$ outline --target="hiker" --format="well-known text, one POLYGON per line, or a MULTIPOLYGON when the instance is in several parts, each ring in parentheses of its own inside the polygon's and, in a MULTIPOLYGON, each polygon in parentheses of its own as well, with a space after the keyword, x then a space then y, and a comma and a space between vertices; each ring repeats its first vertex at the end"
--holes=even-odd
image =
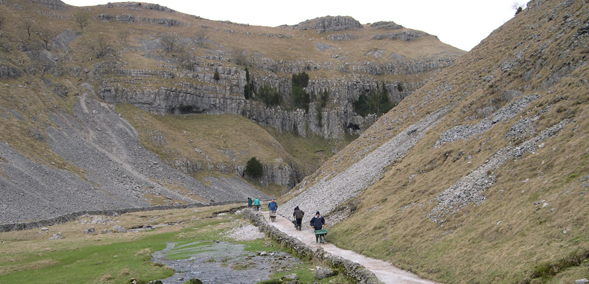
POLYGON ((260 201, 257 197, 254 201, 253 206, 254 204, 255 210, 255 211, 259 211, 260 203, 260 201))
POLYGON ((293 213, 293 218, 295 218, 295 228, 300 231, 301 230, 301 226, 303 215, 304 217, 304 211, 300 210, 298 206, 296 206, 293 213))
MULTIPOLYGON (((321 216, 319 211, 317 211, 315 216, 310 220, 310 226, 314 228, 314 230, 322 230, 324 225, 325 225, 325 221, 323 217, 321 216)), ((316 242, 319 242, 320 238, 323 235, 315 233, 316 238, 316 242)))
POLYGON ((248 202, 247 200, 248 208, 251 208, 253 203, 253 201, 249 196, 248 198, 248 202))
POLYGON ((268 207, 269 211, 274 212, 276 212, 278 207, 277 203, 276 203, 273 198, 270 203, 269 202, 268 207))

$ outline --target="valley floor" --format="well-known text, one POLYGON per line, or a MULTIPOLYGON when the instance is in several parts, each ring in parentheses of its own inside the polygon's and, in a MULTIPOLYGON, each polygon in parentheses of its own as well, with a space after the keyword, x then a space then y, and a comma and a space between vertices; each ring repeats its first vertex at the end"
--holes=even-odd
POLYGON ((367 269, 371 271, 376 275, 378 279, 384 283, 409 284, 431 284, 436 283, 431 281, 423 279, 414 274, 397 268, 387 262, 367 257, 348 250, 341 249, 332 244, 328 243, 324 244, 316 243, 314 232, 308 224, 302 224, 303 230, 297 231, 294 227, 291 220, 278 215, 275 222, 270 221, 268 211, 264 211, 263 214, 267 222, 288 235, 297 239, 314 250, 321 248, 325 251, 333 255, 341 257, 363 265, 367 269))

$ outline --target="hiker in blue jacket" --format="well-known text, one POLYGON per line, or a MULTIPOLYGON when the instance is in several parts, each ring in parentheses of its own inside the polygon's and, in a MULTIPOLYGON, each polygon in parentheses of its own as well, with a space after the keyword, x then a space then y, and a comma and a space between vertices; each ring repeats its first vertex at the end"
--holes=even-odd
POLYGON ((274 212, 276 212, 278 207, 277 203, 276 203, 273 198, 270 203, 269 202, 268 207, 269 211, 274 212))

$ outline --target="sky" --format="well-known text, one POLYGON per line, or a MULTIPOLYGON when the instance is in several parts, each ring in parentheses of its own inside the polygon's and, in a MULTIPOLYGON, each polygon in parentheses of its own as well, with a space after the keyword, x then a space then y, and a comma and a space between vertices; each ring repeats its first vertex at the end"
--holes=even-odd
MULTIPOLYGON (((287 1, 265 0, 143 0, 141 2, 159 4, 180 12, 197 16, 211 20, 230 21, 236 23, 273 27, 284 25, 294 25, 306 20, 326 16, 350 16, 364 24, 382 21, 393 21, 407 28, 423 31, 436 36, 443 42, 466 51, 470 50, 493 31, 515 16, 516 7, 521 6, 525 8, 526 1, 520 0, 364 0, 295 0, 287 1)), ((78 6, 93 6, 113 2, 132 2, 130 1, 84 0, 61 0, 69 5, 78 6)))

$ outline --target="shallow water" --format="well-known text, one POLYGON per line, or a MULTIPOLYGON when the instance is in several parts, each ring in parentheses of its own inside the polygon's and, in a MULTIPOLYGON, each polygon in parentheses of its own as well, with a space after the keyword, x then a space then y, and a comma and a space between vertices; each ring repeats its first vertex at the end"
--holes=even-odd
POLYGON ((285 252, 270 252, 265 255, 244 250, 244 245, 225 242, 195 242, 187 244, 168 243, 166 249, 154 253, 152 261, 166 265, 175 269, 176 273, 172 277, 161 279, 164 284, 181 284, 191 279, 198 279, 205 283, 237 283, 252 284, 269 279, 270 275, 276 272, 289 271, 302 261, 285 252), (189 256, 188 258, 177 260, 169 260, 181 256, 189 256))

